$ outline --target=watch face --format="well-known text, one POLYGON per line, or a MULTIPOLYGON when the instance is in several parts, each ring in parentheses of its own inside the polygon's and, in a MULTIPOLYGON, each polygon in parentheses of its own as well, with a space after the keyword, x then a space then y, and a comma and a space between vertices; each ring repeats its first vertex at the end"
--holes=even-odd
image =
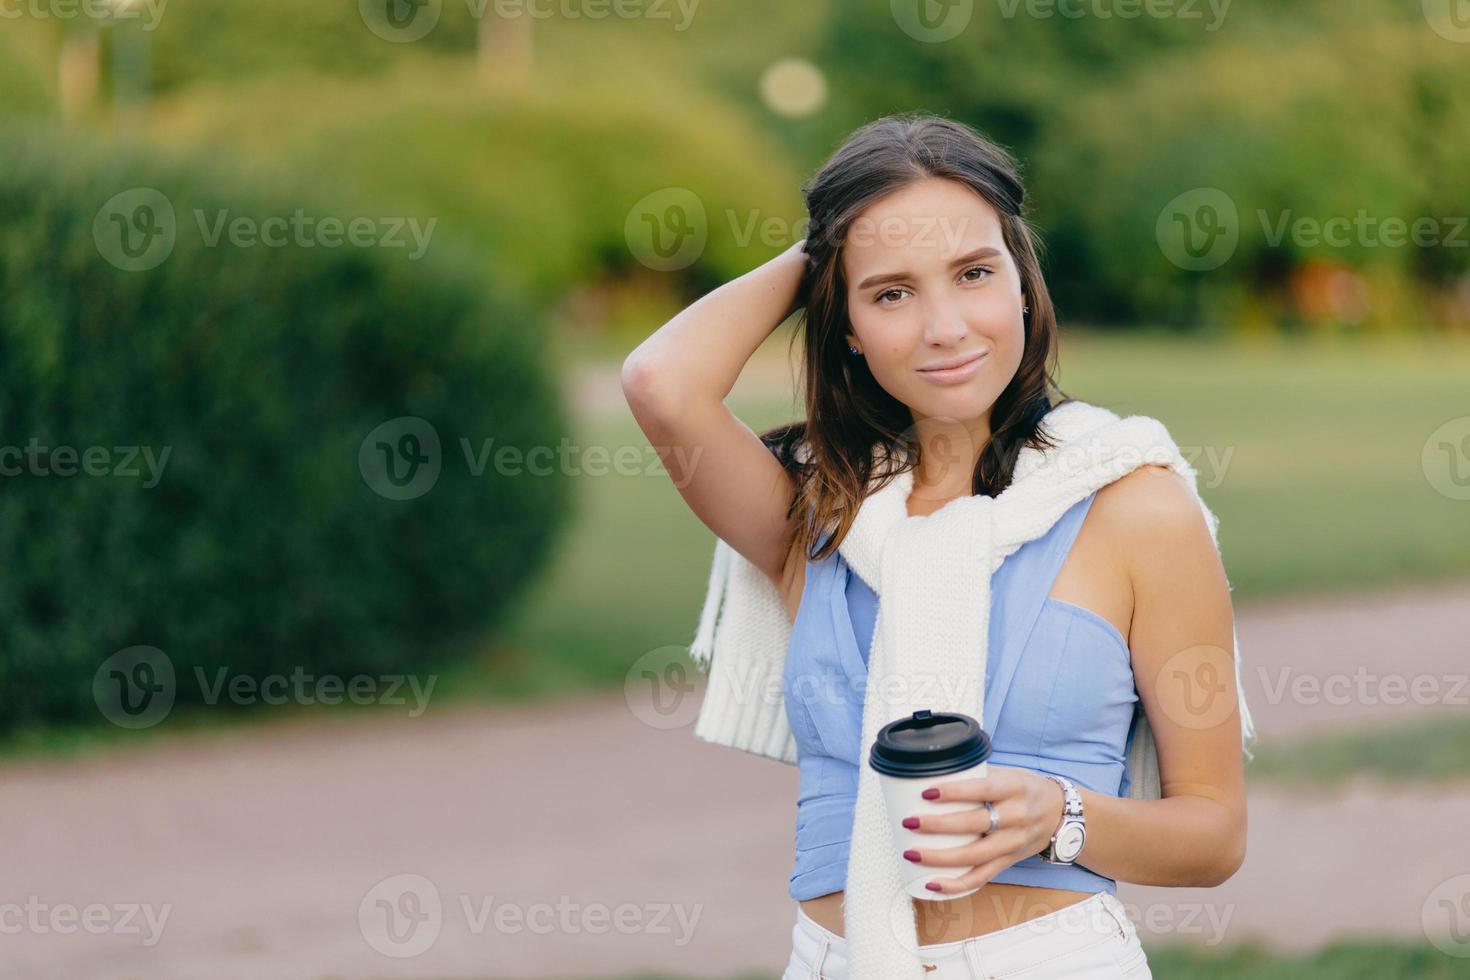
POLYGON ((1063 827, 1057 836, 1054 851, 1056 858, 1062 861, 1071 861, 1075 859, 1082 849, 1085 837, 1085 832, 1082 824, 1070 823, 1063 827))

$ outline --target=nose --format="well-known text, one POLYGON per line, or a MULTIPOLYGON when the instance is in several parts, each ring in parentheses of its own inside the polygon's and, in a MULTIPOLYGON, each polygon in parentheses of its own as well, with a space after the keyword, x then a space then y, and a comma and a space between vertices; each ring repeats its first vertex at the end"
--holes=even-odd
POLYGON ((924 342, 933 347, 946 347, 953 346, 962 341, 968 331, 968 327, 958 305, 946 299, 931 299, 925 311, 924 342))

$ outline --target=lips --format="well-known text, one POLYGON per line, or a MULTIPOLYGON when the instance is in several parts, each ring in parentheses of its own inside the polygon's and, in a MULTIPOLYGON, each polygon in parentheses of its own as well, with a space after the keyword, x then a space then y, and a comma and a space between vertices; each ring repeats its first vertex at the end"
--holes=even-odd
POLYGON ((965 384, 978 373, 988 361, 988 350, 967 357, 953 358, 940 364, 959 362, 957 366, 945 367, 934 367, 921 369, 917 372, 926 381, 936 385, 951 386, 965 384))
POLYGON ((981 351, 968 355, 964 355, 942 361, 928 367, 919 370, 924 373, 943 372, 966 366, 984 356, 986 352, 981 351))

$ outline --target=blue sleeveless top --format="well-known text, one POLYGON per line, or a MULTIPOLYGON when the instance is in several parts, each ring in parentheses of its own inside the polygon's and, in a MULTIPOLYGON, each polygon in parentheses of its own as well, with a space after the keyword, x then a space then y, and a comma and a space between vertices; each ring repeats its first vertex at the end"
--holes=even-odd
MULTIPOLYGON (((1048 596, 1094 498, 1095 492, 1069 509, 1043 537, 1027 542, 1003 561, 992 577, 984 712, 985 726, 992 739, 991 763, 1061 775, 1092 791, 1122 797, 1128 790, 1126 759, 1137 695, 1127 642, 1114 625, 1093 611, 1048 596)), ((862 710, 868 659, 877 610, 877 595, 851 570, 839 550, 820 562, 808 561, 804 589, 792 629, 783 678, 785 708, 797 749, 799 781, 795 864, 788 889, 798 902, 844 889, 859 777, 862 710)), ((996 874, 994 881, 1079 891, 1116 893, 1115 881, 1078 865, 1052 865, 1033 855, 996 874)))

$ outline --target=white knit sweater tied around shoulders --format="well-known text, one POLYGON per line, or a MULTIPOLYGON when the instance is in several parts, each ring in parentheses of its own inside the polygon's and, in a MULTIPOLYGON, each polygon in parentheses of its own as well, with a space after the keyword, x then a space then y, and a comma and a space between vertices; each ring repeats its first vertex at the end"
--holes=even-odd
MULTIPOLYGON (((1216 547, 1218 520, 1198 495, 1196 473, 1159 421, 1145 416, 1124 417, 1086 402, 1070 401, 1049 410, 1042 423, 1055 447, 1044 451, 1026 446, 1019 453, 1011 485, 995 497, 974 495, 954 499, 926 517, 907 515, 914 473, 905 471, 865 497, 851 528, 838 547, 845 561, 879 598, 864 698, 861 759, 882 726, 921 709, 963 712, 986 724, 983 713, 992 575, 1001 562, 1025 543, 1042 536, 1078 501, 1145 464, 1166 465, 1184 478, 1198 502, 1216 547), (919 683, 924 677, 949 679, 943 684, 919 683)), ((706 601, 690 653, 696 666, 710 675, 693 733, 704 740, 794 764, 797 750, 785 712, 782 679, 792 624, 779 592, 765 574, 717 538, 706 601)), ((843 908, 852 980, 923 979, 912 900, 906 893, 876 771, 862 764, 843 908)), ((1156 745, 1140 700, 1127 759, 1131 798, 1158 799, 1162 795, 1156 745)), ((1237 638, 1234 655, 1243 749, 1255 735, 1240 679, 1241 665, 1237 638)))

